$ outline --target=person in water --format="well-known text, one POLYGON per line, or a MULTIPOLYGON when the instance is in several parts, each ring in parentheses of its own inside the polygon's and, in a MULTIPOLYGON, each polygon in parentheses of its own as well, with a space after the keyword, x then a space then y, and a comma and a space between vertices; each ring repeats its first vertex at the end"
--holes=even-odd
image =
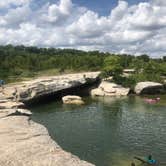
POLYGON ((148 158, 148 163, 151 164, 155 164, 156 162, 156 160, 152 159, 152 155, 149 155, 148 158))

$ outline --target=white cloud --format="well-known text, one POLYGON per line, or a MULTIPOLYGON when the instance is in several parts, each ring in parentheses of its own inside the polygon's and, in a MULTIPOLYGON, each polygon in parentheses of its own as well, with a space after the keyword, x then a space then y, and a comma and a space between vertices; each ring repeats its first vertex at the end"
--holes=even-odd
POLYGON ((114 8, 111 12, 110 19, 117 21, 122 19, 125 15, 126 13, 127 8, 128 10, 128 3, 125 1, 119 1, 118 6, 114 8))
POLYGON ((3 12, 0 12, 0 44, 18 44, 42 46, 77 48, 78 49, 83 49, 87 50, 98 49, 102 51, 111 51, 124 53, 132 53, 136 54, 141 53, 146 53, 154 56, 165 55, 166 33, 166 7, 165 0, 149 0, 149 2, 144 2, 131 6, 125 1, 119 1, 118 5, 113 9, 108 16, 101 16, 97 13, 86 8, 73 4, 71 0, 61 0, 58 2, 53 4, 47 3, 40 8, 34 11, 31 7, 35 1, 27 0, 8 0, 0 2, 0 8, 3 8, 3 12))
POLYGON ((1 19, 2 17, 2 24, 0 21, 0 25, 4 25, 8 26, 11 25, 12 27, 19 26, 20 23, 27 21, 29 21, 30 17, 29 17, 31 13, 31 10, 28 5, 23 5, 25 6, 21 6, 14 9, 9 9, 7 13, 4 16, 0 17, 1 19))
POLYGON ((30 2, 30 0, 1 0, 0 3, 0 8, 7 8, 11 6, 12 5, 17 6, 26 4, 30 2))
POLYGON ((90 38, 101 36, 105 31, 106 30, 109 23, 109 22, 110 21, 103 17, 99 18, 98 14, 91 11, 87 11, 87 12, 80 16, 80 18, 76 21, 74 22, 70 25, 69 26, 67 30, 70 33, 77 36, 78 37, 85 37, 83 38, 89 37, 87 38, 92 37, 90 38))
POLYGON ((166 17, 165 12, 163 13, 159 10, 162 10, 161 7, 155 6, 153 6, 149 3, 140 3, 137 7, 137 9, 131 17, 130 15, 129 22, 132 24, 133 28, 145 29, 146 30, 160 29, 160 28, 165 26, 166 24, 166 17))
POLYGON ((44 20, 49 22, 54 23, 64 22, 70 15, 71 14, 73 5, 71 1, 69 0, 61 0, 59 4, 60 5, 54 4, 53 4, 49 6, 48 7, 47 12, 43 14, 43 18, 44 20))
POLYGON ((160 6, 164 6, 165 5, 166 7, 166 1, 164 0, 152 0, 152 4, 153 3, 156 5, 160 6))

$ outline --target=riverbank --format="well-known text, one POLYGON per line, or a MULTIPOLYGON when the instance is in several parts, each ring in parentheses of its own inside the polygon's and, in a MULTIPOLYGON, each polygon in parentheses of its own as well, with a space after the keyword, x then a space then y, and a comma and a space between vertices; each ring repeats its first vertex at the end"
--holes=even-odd
MULTIPOLYGON (((26 109, 27 104, 35 102, 38 100, 40 103, 47 99, 51 97, 55 100, 57 96, 61 97, 67 94, 76 93, 80 93, 80 91, 86 87, 91 86, 99 82, 99 76, 100 72, 87 72, 89 73, 70 74, 58 76, 41 77, 33 80, 17 83, 6 85, 0 93, 0 151, 3 152, 0 159, 0 165, 7 166, 16 166, 25 165, 32 166, 34 165, 47 166, 47 165, 52 166, 90 166, 93 164, 81 160, 75 156, 70 153, 66 152, 55 142, 50 137, 46 128, 31 120, 31 112, 26 109)), ((113 90, 109 88, 103 87, 101 88, 108 93, 115 93, 116 88, 122 88, 117 85, 113 85, 113 90)), ((149 89, 149 83, 144 83, 146 86, 141 87, 142 90, 146 89, 150 90, 155 87, 151 85, 149 89)))
MULTIPOLYGON (((20 115, 14 113, 17 109, 8 110, 2 109, 4 110, 0 110, 0 150, 1 152, 0 165, 7 166, 19 166, 23 165, 28 166, 65 166, 91 166, 93 165, 85 161, 80 160, 79 158, 75 156, 70 153, 64 151, 56 142, 52 140, 48 133, 47 129, 43 126, 36 123, 32 121, 28 115, 26 116, 20 112, 20 115)), ((25 109, 24 112, 28 112, 25 109)))
POLYGON ((59 76, 51 77, 39 78, 35 80, 24 82, 17 84, 10 85, 5 86, 3 90, 0 94, 0 150, 1 152, 0 165, 7 166, 18 166, 22 165, 31 166, 35 165, 36 166, 56 166, 91 166, 94 165, 82 160, 70 153, 64 151, 56 142, 52 140, 48 133, 47 129, 41 125, 36 123, 31 120, 31 112, 26 109, 25 103, 31 100, 39 98, 46 95, 54 94, 63 90, 67 90, 71 88, 82 86, 86 85, 93 82, 96 82, 98 78, 99 72, 90 72, 88 73, 74 74, 59 76))

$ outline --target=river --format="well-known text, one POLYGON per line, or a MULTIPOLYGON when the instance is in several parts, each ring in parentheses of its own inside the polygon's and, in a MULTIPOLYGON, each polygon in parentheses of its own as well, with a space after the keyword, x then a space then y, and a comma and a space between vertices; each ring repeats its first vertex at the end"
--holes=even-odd
POLYGON ((159 103, 150 105, 144 102, 143 97, 133 96, 118 98, 107 97, 103 98, 96 98, 84 97, 86 104, 82 106, 68 105, 64 105, 61 101, 57 101, 35 106, 30 108, 33 113, 32 119, 37 122, 44 125, 48 130, 51 136, 63 149, 72 153, 78 156, 82 159, 90 162, 96 164, 96 166, 130 166, 134 156, 143 157, 152 154, 154 158, 161 162, 166 162, 166 95, 162 95, 159 103))

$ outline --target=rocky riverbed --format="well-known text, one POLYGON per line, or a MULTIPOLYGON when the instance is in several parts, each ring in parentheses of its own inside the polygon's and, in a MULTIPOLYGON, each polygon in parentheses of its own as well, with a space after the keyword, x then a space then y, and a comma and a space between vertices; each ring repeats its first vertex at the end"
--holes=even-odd
POLYGON ((55 93, 59 91, 78 86, 86 84, 90 82, 95 82, 98 78, 99 72, 93 72, 89 73, 73 74, 68 75, 51 77, 39 78, 32 81, 22 82, 18 84, 8 85, 0 92, 0 153, 1 151, 0 165, 7 166, 71 166, 90 166, 94 165, 82 160, 68 152, 65 152, 56 142, 52 140, 48 133, 47 129, 43 126, 32 121, 30 115, 31 117, 31 112, 25 108, 24 102, 40 97, 51 93, 55 93))

